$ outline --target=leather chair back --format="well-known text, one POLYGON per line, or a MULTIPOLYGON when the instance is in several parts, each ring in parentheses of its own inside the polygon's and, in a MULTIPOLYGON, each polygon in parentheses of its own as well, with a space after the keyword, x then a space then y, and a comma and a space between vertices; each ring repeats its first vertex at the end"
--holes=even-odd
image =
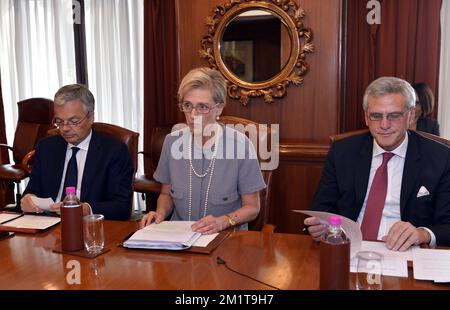
MULTIPOLYGON (((266 133, 260 133, 260 124, 254 121, 234 116, 220 116, 219 122, 224 124, 239 125, 244 125, 242 126, 234 126, 235 129, 245 134, 251 140, 255 147, 255 148, 265 141, 270 147, 270 139, 272 131, 269 127, 266 133), (256 137, 247 132, 241 131, 248 125, 253 125, 257 132, 256 137)), ((260 211, 256 219, 248 223, 249 230, 256 230, 258 231, 263 230, 266 225, 270 223, 270 219, 272 215, 272 211, 270 207, 271 191, 272 170, 262 170, 262 175, 267 187, 260 191, 260 211)), ((262 159, 259 157, 260 153, 256 149, 259 161, 262 162, 262 159)))
POLYGON ((116 125, 98 122, 94 122, 93 129, 97 132, 109 137, 117 140, 123 143, 128 146, 128 151, 132 160, 135 173, 137 170, 137 161, 138 145, 139 133, 130 130, 116 125))
POLYGON ((27 153, 33 150, 40 139, 46 136, 48 130, 53 127, 52 120, 53 122, 53 101, 45 98, 32 98, 30 99, 24 100, 17 103, 18 107, 18 120, 13 145, 13 159, 16 164, 20 163, 27 153))
POLYGON ((153 128, 152 133, 151 142, 150 157, 153 171, 155 171, 158 164, 162 149, 162 148, 166 135, 170 134, 172 127, 170 126, 159 126, 153 128))

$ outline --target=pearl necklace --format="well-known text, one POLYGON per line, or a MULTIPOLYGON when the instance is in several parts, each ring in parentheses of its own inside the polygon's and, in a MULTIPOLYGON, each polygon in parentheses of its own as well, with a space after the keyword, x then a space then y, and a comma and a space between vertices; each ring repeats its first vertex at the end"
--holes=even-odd
POLYGON ((197 173, 192 163, 192 134, 190 134, 188 149, 189 155, 188 160, 189 158, 189 203, 188 216, 189 216, 188 220, 191 221, 192 209, 192 171, 199 178, 204 178, 211 171, 205 197, 203 217, 205 217, 207 212, 209 193, 211 185, 212 178, 214 171, 215 163, 217 155, 218 144, 219 138, 221 134, 221 129, 220 125, 217 125, 216 138, 213 147, 214 148, 210 163, 204 174, 197 173))

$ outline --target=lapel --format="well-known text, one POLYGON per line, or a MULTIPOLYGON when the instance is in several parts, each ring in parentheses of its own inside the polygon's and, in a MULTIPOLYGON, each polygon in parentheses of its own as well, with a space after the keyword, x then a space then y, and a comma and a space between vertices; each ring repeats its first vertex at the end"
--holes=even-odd
POLYGON ((99 142, 99 138, 96 132, 92 128, 92 135, 87 155, 83 173, 82 183, 81 198, 80 196, 81 201, 86 201, 86 198, 92 186, 91 185, 95 177, 95 172, 98 170, 94 168, 97 167, 101 157, 99 154, 101 151, 101 143, 99 142))
POLYGON ((420 157, 420 151, 419 142, 416 134, 408 132, 408 143, 405 161, 403 171, 401 190, 400 201, 400 209, 401 215, 403 215, 406 204, 410 196, 415 184, 420 171, 420 163, 419 165, 420 157))
MULTIPOLYGON (((51 196, 55 202, 61 185, 67 148, 67 143, 59 134, 55 139, 55 143, 54 156, 54 164, 51 165, 55 168, 54 173, 49 173, 48 177, 51 181, 48 183, 53 184, 50 188, 51 192, 51 196)), ((64 190, 63 188, 62 198, 64 198, 64 190)))
POLYGON ((369 132, 367 134, 363 141, 355 167, 355 189, 357 212, 358 215, 362 207, 367 190, 371 164, 373 151, 373 138, 369 132))

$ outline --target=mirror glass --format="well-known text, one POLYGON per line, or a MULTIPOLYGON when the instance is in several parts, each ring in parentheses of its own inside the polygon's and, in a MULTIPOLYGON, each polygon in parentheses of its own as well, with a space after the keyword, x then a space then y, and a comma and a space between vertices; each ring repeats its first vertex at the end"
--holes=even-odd
POLYGON ((258 8, 248 10, 234 17, 225 27, 220 42, 220 55, 224 64, 230 73, 236 77, 246 82, 261 82, 269 80, 278 75, 288 62, 291 55, 292 35, 288 26, 283 19, 272 11, 258 8))

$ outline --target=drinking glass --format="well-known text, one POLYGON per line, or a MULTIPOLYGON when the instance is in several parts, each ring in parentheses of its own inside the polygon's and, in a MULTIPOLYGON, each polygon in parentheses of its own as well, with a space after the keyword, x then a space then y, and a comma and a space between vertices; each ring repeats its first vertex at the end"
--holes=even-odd
POLYGON ((382 290, 382 267, 383 255, 379 253, 372 251, 362 251, 357 253, 357 262, 356 285, 356 290, 382 290))
POLYGON ((104 216, 100 214, 93 214, 84 216, 83 221, 84 241, 85 249, 91 254, 95 254, 99 253, 103 250, 105 241, 104 234, 103 224, 104 220, 104 216))

